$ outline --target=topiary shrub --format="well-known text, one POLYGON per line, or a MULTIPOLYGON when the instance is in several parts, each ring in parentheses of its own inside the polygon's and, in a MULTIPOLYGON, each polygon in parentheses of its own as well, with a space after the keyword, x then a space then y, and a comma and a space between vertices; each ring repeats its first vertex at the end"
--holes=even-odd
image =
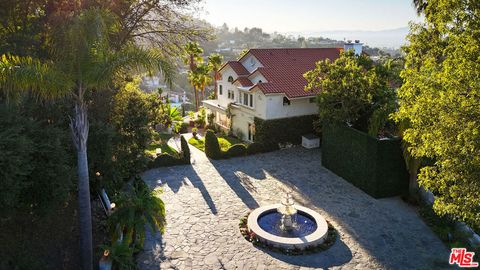
POLYGON ((205 153, 207 157, 214 159, 221 159, 222 157, 222 153, 219 144, 218 139, 212 130, 207 130, 205 137, 205 153))
POLYGON ((179 130, 178 133, 182 134, 184 133, 188 133, 188 129, 189 125, 188 123, 182 122, 179 130))
POLYGON ((178 158, 166 153, 165 153, 158 156, 153 160, 150 162, 148 167, 151 169, 151 168, 164 167, 169 166, 182 165, 184 164, 184 160, 180 158, 178 158))
POLYGON ((234 144, 236 145, 232 145, 225 153, 224 151, 224 157, 228 158, 232 157, 245 156, 247 153, 247 148, 242 144, 234 144))
POLYGON ((184 136, 180 136, 181 144, 182 158, 184 162, 184 164, 191 164, 190 157, 190 150, 187 142, 184 136))
POLYGON ((254 142, 254 143, 249 144, 246 149, 247 150, 247 154, 250 155, 256 154, 264 152, 264 148, 263 144, 254 142))

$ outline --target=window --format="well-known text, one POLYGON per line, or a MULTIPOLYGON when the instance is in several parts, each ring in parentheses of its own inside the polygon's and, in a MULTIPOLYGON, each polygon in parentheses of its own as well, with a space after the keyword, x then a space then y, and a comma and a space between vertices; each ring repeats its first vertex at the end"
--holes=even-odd
POLYGON ((234 91, 232 90, 228 90, 228 98, 234 100, 234 91))
POLYGON ((253 108, 253 94, 245 93, 241 93, 239 103, 245 106, 247 106, 253 108))
POLYGON ((230 76, 228 78, 228 82, 232 83, 234 79, 232 78, 234 77, 230 76))
POLYGON ((287 97, 283 97, 283 106, 289 106, 290 105, 290 101, 287 97))
POLYGON ((258 83, 262 83, 262 80, 259 80, 258 83))
POLYGON ((220 95, 224 94, 222 93, 223 89, 222 90, 222 85, 219 85, 219 95, 220 95))
POLYGON ((249 99, 248 96, 250 96, 246 93, 244 93, 243 96, 243 104, 248 106, 249 99))
POLYGON ((250 107, 253 107, 253 95, 250 95, 250 107))
POLYGON ((309 103, 315 103, 316 98, 312 97, 314 98, 309 98, 309 103))

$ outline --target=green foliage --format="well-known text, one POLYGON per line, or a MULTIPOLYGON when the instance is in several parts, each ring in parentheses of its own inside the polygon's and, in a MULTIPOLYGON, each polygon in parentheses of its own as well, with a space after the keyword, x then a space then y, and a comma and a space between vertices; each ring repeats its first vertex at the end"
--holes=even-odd
POLYGON ((140 177, 136 177, 133 182, 131 189, 120 194, 115 199, 117 207, 108 220, 109 230, 113 237, 113 242, 119 239, 120 232, 123 232, 124 237, 123 241, 136 250, 143 248, 146 230, 146 226, 149 226, 152 231, 159 231, 163 233, 165 228, 165 207, 164 202, 158 197, 161 193, 161 189, 151 190, 140 177))
POLYGON ((180 136, 181 143, 182 157, 183 160, 185 164, 190 164, 191 162, 191 156, 189 147, 187 142, 184 136, 180 136))
POLYGON ((301 144, 301 136, 309 133, 313 133, 313 121, 318 118, 315 114, 305 116, 286 118, 271 120, 265 120, 258 118, 254 118, 255 128, 255 142, 266 144, 290 143, 297 144, 301 144))
POLYGON ((152 105, 149 101, 148 95, 141 91, 138 86, 138 81, 132 81, 121 88, 114 98, 114 104, 112 109, 110 121, 119 134, 119 139, 117 147, 117 153, 115 153, 116 158, 122 165, 123 175, 132 175, 141 171, 146 166, 145 159, 140 157, 145 157, 145 151, 152 138, 152 131, 149 127, 156 117, 152 114, 152 105))
POLYGON ((401 73, 404 83, 398 93, 400 107, 394 117, 397 122, 406 121, 411 125, 404 131, 404 139, 409 145, 408 151, 415 158, 425 158, 433 160, 433 164, 423 167, 418 177, 420 185, 435 194, 434 210, 441 215, 451 215, 458 219, 463 220, 473 227, 480 227, 480 221, 480 186, 479 182, 480 176, 480 121, 480 112, 479 108, 480 100, 480 52, 478 15, 480 8, 475 1, 463 1, 432 0, 423 2, 419 10, 425 16, 426 24, 412 24, 408 39, 410 44, 404 48, 406 55, 406 69, 401 73))
MULTIPOLYGON (((389 79, 392 77, 390 73, 391 68, 381 65, 376 65, 366 56, 356 56, 352 50, 347 52, 342 52, 339 58, 332 62, 328 59, 316 63, 316 68, 304 74, 309 84, 304 88, 309 91, 318 91, 317 101, 319 109, 319 115, 320 121, 327 124, 331 123, 338 124, 348 123, 363 131, 368 131, 371 135, 376 136, 378 132, 387 123, 389 114, 395 110, 395 92, 392 87, 389 87, 389 79)), ((387 66, 392 67, 391 63, 387 66)))
POLYGON ((112 265, 113 269, 124 270, 134 270, 138 269, 134 257, 134 249, 126 242, 120 241, 113 241, 111 245, 104 245, 100 247, 104 250, 108 250, 109 252, 108 258, 112 261, 112 265))
POLYGON ((352 128, 344 126, 335 126, 329 125, 324 127, 322 142, 322 165, 345 179, 375 198, 402 195, 408 191, 408 175, 405 165, 400 147, 400 140, 396 139, 384 140, 380 140, 367 134, 352 128))
POLYGON ((223 156, 227 158, 233 157, 244 156, 247 154, 247 149, 244 144, 235 144, 230 147, 229 147, 227 151, 223 153, 223 156))
POLYGON ((2 187, 0 191, 0 207, 2 214, 10 214, 17 210, 39 214, 43 214, 53 209, 55 205, 62 204, 68 197, 72 187, 73 175, 72 160, 68 152, 67 142, 69 138, 66 132, 52 124, 35 121, 17 106, 0 104, 0 177, 2 181, 2 187))
POLYGON ((205 153, 207 157, 214 159, 221 159, 222 155, 222 154, 218 140, 216 136, 212 130, 207 130, 205 138, 205 153))
POLYGON ((247 147, 247 154, 250 155, 255 154, 268 152, 272 151, 279 150, 279 147, 277 143, 261 143, 256 142, 249 144, 247 147))
POLYGON ((206 123, 206 111, 205 107, 200 107, 197 117, 197 118, 196 122, 199 127, 204 127, 206 123))

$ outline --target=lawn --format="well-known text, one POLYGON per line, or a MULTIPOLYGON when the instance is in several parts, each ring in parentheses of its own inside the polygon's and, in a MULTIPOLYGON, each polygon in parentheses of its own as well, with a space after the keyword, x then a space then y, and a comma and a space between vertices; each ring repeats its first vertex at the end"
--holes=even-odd
POLYGON ((145 152, 151 155, 155 155, 156 153, 156 148, 161 148, 162 152, 163 153, 167 153, 172 155, 176 155, 178 153, 175 148, 170 147, 167 142, 173 136, 170 134, 159 134, 159 136, 152 142, 148 145, 145 152))
MULTIPOLYGON (((227 151, 230 146, 236 144, 242 144, 243 142, 235 138, 227 136, 219 136, 218 139, 220 147, 222 151, 227 151)), ((204 145, 204 138, 198 139, 191 137, 193 138, 189 139, 188 143, 192 145, 198 149, 202 151, 204 151, 205 146, 204 145)))

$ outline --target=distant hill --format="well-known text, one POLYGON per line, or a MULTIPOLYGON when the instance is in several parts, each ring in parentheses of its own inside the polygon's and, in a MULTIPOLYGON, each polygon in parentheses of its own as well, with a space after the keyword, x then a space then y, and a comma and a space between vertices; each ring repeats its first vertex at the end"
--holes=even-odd
POLYGON ((336 40, 354 40, 358 39, 367 45, 371 47, 388 48, 393 48, 397 49, 404 45, 406 41, 406 36, 410 30, 407 26, 402 28, 392 29, 377 31, 329 31, 307 32, 292 32, 284 33, 296 36, 300 36, 311 37, 320 36, 336 40))

